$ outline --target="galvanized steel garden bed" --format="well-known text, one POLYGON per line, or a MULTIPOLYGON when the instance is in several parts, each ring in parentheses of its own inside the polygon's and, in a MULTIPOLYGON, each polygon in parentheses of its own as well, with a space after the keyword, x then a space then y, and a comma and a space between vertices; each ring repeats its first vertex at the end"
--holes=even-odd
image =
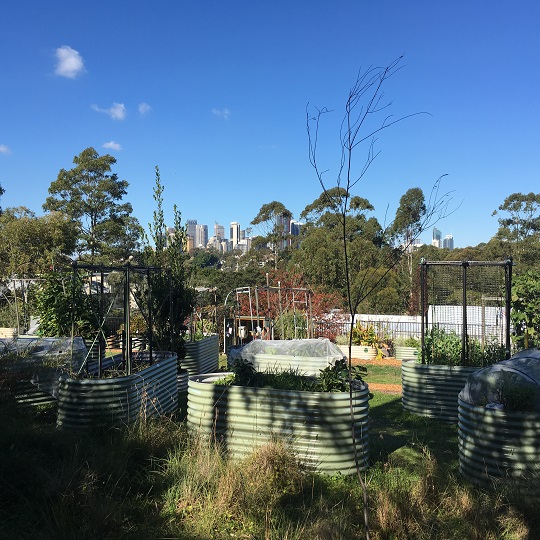
POLYGON ((403 360, 402 365, 402 404, 404 409, 416 415, 436 418, 446 421, 456 423, 458 418, 458 395, 463 388, 469 375, 476 372, 479 368, 473 367, 419 364, 414 360, 403 360))
MULTIPOLYGON (((288 442, 301 460, 321 472, 332 474, 336 473, 351 474, 355 471, 355 452, 352 439, 350 402, 348 392, 313 392, 219 385, 214 383, 228 373, 214 373, 189 377, 188 386, 188 425, 207 437, 217 437, 223 444, 226 451, 233 457, 245 457, 255 448, 274 438, 278 438, 288 442)), ((354 414, 354 430, 357 446, 359 465, 361 469, 367 468, 369 459, 369 435, 368 428, 369 398, 368 385, 360 382, 352 394, 352 403, 354 414)))

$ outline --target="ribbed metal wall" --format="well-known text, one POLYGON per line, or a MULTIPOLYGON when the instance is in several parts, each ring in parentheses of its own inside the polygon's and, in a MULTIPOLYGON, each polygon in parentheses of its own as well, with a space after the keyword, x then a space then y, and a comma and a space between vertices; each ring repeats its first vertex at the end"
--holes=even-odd
POLYGON ((540 414, 531 412, 519 412, 492 410, 467 403, 459 398, 458 438, 460 471, 470 480, 481 485, 491 485, 495 479, 540 495, 540 414))
MULTIPOLYGON (((370 360, 374 359, 377 355, 377 349, 371 346, 357 345, 353 345, 351 348, 351 358, 363 360, 370 360)), ((348 358, 349 353, 349 349, 348 345, 339 345, 339 347, 345 357, 348 358)))
POLYGON ((183 369, 179 369, 178 371, 177 378, 177 388, 179 393, 186 393, 187 395, 189 373, 187 370, 183 369))
POLYGON ((402 404, 404 409, 414 414, 427 417, 433 417, 445 421, 455 423, 458 419, 458 395, 463 388, 469 375, 475 372, 480 368, 470 367, 420 364, 413 360, 403 360, 402 365, 402 404))
POLYGON ((180 361, 181 367, 189 372, 190 375, 195 375, 203 373, 211 373, 217 371, 219 364, 219 338, 217 334, 212 336, 208 336, 198 341, 190 341, 185 343, 186 351, 186 357, 180 361))
POLYGON ((399 360, 410 359, 416 360, 419 359, 419 352, 417 348, 406 346, 395 346, 395 358, 399 360))
MULTIPOLYGON (((352 441, 349 393, 327 393, 278 390, 274 389, 216 385, 215 381, 227 375, 227 372, 190 376, 188 386, 188 424, 206 436, 218 436, 223 442, 227 451, 234 457, 245 457, 257 447, 274 437, 288 441, 301 460, 323 472, 330 474, 338 473, 351 474, 356 470, 352 441)), ((362 469, 367 468, 369 460, 369 397, 368 386, 364 386, 353 393, 353 406, 359 463, 362 469)))
POLYGON ((133 423, 139 416, 146 418, 174 411, 178 408, 177 356, 169 353, 167 357, 133 375, 106 379, 65 379, 60 381, 58 396, 58 412, 57 425, 61 427, 84 428, 95 425, 117 425, 133 423))

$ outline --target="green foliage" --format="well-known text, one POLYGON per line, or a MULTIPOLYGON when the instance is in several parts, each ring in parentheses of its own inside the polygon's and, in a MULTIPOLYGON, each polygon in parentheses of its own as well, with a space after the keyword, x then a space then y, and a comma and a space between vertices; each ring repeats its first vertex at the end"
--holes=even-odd
POLYGON ((461 365, 461 360, 462 340, 454 331, 448 332, 443 328, 435 326, 424 336, 424 341, 423 358, 426 364, 445 365, 461 365))
POLYGON ((59 263, 65 262, 66 256, 70 256, 75 249, 78 229, 75 223, 67 216, 59 212, 53 212, 37 218, 34 213, 24 207, 6 209, 0 216, 0 275, 7 277, 16 276, 20 278, 29 277, 34 277, 40 273, 48 271, 59 263))
POLYGON ((89 255, 91 262, 96 262, 95 256, 105 256, 110 259, 118 257, 123 253, 138 250, 142 231, 136 219, 131 217, 132 207, 130 203, 121 203, 122 199, 127 193, 128 181, 119 180, 115 173, 110 174, 112 166, 116 163, 116 159, 110 155, 101 156, 90 146, 73 159, 75 167, 69 170, 61 169, 56 180, 52 182, 48 190, 50 195, 43 206, 43 210, 62 212, 78 223, 79 228, 78 249, 79 253, 89 255))
POLYGON ((290 237, 288 228, 286 225, 292 217, 292 213, 280 202, 276 201, 269 202, 263 205, 256 216, 250 224, 260 226, 265 234, 261 235, 261 240, 257 240, 258 244, 262 241, 271 247, 274 257, 274 267, 277 268, 279 254, 285 250, 288 246, 288 241, 290 237))
POLYGON ((396 339, 395 344, 396 345, 408 347, 420 348, 421 346, 421 340, 413 336, 401 336, 396 339))
POLYGON ((355 345, 364 345, 368 346, 377 347, 381 341, 375 330, 373 324, 366 327, 364 327, 359 320, 352 330, 352 343, 355 345))
POLYGON ((298 369, 290 369, 282 371, 273 371, 257 372, 249 361, 237 360, 231 368, 232 374, 216 381, 217 385, 260 387, 265 387, 286 390, 293 390, 317 392, 343 392, 348 391, 350 383, 358 382, 362 382, 362 376, 366 374, 366 369, 361 366, 349 366, 343 358, 333 364, 321 370, 318 377, 310 377, 302 375, 298 369))
MULTIPOLYGON (((183 337, 187 329, 186 320, 192 311, 195 304, 196 294, 194 290, 188 287, 185 266, 188 256, 184 250, 186 243, 186 230, 181 221, 181 214, 175 204, 173 209, 174 223, 174 233, 171 238, 167 233, 165 222, 163 206, 163 197, 164 187, 161 181, 159 169, 156 165, 155 176, 154 199, 156 203, 156 208, 153 214, 153 223, 148 225, 154 246, 146 239, 147 244, 141 258, 146 266, 162 268, 162 272, 152 272, 150 281, 154 338, 162 350, 170 350, 176 352, 181 359, 184 355, 183 337)), ((149 292, 142 286, 135 294, 141 307, 144 305, 142 298, 149 292)), ((149 313, 144 313, 147 320, 149 313)))
POLYGON ((286 310, 274 320, 274 331, 275 339, 303 339, 307 338, 307 318, 305 313, 298 311, 294 311, 286 310))
POLYGON ((349 366, 346 360, 342 359, 336 361, 333 365, 327 367, 320 371, 318 378, 317 385, 318 390, 324 392, 344 392, 349 390, 349 386, 352 382, 354 389, 354 382, 363 382, 363 377, 367 372, 366 368, 358 365, 353 366, 349 366))
POLYGON ((536 270, 531 270, 523 274, 514 278, 512 288, 512 309, 510 314, 513 330, 513 334, 512 338, 519 348, 527 348, 538 347, 540 344, 540 271, 536 270))
POLYGON ((79 275, 75 278, 73 274, 64 274, 60 272, 51 272, 44 275, 37 288, 33 304, 36 315, 40 318, 39 332, 41 336, 53 337, 62 336, 71 336, 73 331, 75 336, 90 337, 98 330, 98 318, 99 308, 97 296, 85 294, 84 288, 85 284, 79 275))
POLYGON ((496 338, 489 339, 483 344, 477 339, 469 338, 466 348, 466 355, 465 362, 462 364, 462 338, 453 331, 447 332, 443 327, 435 326, 428 332, 424 338, 424 342, 423 357, 426 364, 460 366, 458 365, 476 366, 480 367, 492 364, 505 359, 506 350, 504 346, 500 344, 496 338))

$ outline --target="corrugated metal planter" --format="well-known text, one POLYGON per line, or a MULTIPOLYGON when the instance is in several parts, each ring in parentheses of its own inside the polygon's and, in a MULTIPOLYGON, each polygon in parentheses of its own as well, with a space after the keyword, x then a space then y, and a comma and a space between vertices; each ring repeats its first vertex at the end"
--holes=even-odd
POLYGON ((468 376, 480 369, 476 367, 419 364, 414 360, 403 360, 402 365, 402 405, 405 410, 417 415, 437 418, 444 421, 455 423, 458 419, 458 395, 463 388, 468 376))
POLYGON ((5 327, 0 327, 0 338, 7 339, 14 339, 17 337, 18 333, 17 328, 5 327))
MULTIPOLYGON (((377 354, 377 348, 372 346, 357 345, 353 345, 351 349, 351 358, 363 360, 372 360, 376 358, 377 354)), ((339 345, 340 350, 343 352, 344 356, 348 358, 349 353, 349 349, 348 345, 339 345)))
POLYGON ((473 405, 459 399, 458 437, 460 470, 469 480, 482 485, 489 485, 498 480, 529 492, 540 494, 540 414, 536 412, 525 412, 494 410, 487 409, 483 406, 473 405))
POLYGON ((132 375, 121 377, 101 379, 65 379, 60 381, 58 396, 58 412, 57 425, 61 427, 82 428, 98 425, 119 425, 130 424, 140 417, 147 418, 175 411, 178 407, 177 356, 170 353, 160 353, 167 356, 157 360, 154 364, 132 375))
POLYGON ((219 339, 218 335, 206 336, 202 340, 196 341, 189 341, 185 343, 186 355, 180 362, 182 368, 187 370, 190 375, 213 372, 217 370, 219 366, 219 339))
POLYGON ((189 372, 183 368, 178 370, 177 381, 178 386, 177 387, 179 393, 186 393, 187 395, 188 384, 189 372))
POLYGON ((404 346, 395 346, 395 358, 399 360, 403 360, 410 359, 415 360, 419 359, 419 352, 416 347, 404 346))
MULTIPOLYGON (((190 377, 188 385, 188 425, 209 437, 218 436, 232 457, 245 457, 255 448, 275 437, 289 441, 292 447, 302 461, 322 472, 330 474, 338 473, 351 474, 355 471, 354 449, 352 442, 349 393, 329 393, 279 390, 275 389, 216 385, 215 381, 227 375, 227 373, 215 373, 190 377)), ((368 404, 369 394, 367 385, 363 385, 353 393, 353 405, 359 465, 363 469, 367 468, 369 459, 368 404)))

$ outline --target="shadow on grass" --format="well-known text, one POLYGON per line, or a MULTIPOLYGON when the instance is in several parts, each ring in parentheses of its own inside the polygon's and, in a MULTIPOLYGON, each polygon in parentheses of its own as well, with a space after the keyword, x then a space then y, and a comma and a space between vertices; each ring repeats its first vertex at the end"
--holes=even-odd
POLYGON ((448 467, 453 473, 458 471, 458 462, 457 426, 432 419, 411 414, 403 409, 400 396, 389 394, 376 393, 370 403, 370 433, 371 459, 374 464, 387 462, 391 456, 394 463, 397 461, 404 466, 413 466, 417 464, 427 449, 440 465, 448 467))

